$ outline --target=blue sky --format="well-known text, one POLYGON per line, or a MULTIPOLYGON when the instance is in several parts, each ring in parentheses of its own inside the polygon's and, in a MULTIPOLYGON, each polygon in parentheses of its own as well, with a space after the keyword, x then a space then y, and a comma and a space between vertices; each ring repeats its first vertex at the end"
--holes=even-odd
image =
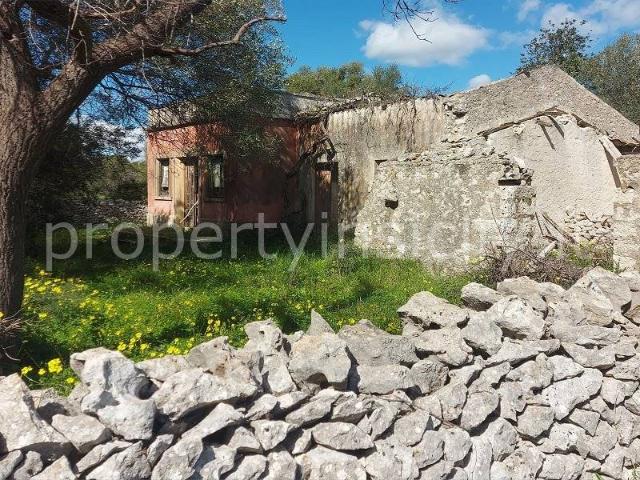
POLYGON ((596 50, 623 32, 640 32, 640 0, 462 0, 454 5, 436 6, 435 23, 414 22, 415 29, 429 38, 429 43, 418 40, 405 22, 395 23, 381 11, 382 0, 284 0, 288 21, 281 29, 283 38, 295 63, 290 69, 294 71, 302 65, 319 66, 324 65, 335 66, 352 61, 361 61, 369 68, 381 64, 398 63, 409 82, 427 86, 449 86, 452 92, 508 76, 518 67, 521 48, 542 26, 552 20, 557 24, 568 17, 587 21, 585 28, 594 36, 596 50))

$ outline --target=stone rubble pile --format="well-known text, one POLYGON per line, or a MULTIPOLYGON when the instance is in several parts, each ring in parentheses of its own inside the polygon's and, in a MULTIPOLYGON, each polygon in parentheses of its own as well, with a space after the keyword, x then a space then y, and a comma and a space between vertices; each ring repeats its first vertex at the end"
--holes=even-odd
POLYGON ((524 480, 631 479, 640 460, 640 355, 638 348, 640 313, 640 273, 615 274, 595 268, 569 289, 520 277, 500 283, 496 291, 474 283, 463 288, 464 309, 422 291, 398 310, 405 327, 402 335, 387 334, 364 320, 335 334, 319 314, 313 314, 308 332, 286 336, 270 320, 246 325, 248 344, 237 351, 222 337, 196 347, 187 356, 169 356, 135 364, 117 352, 96 349, 72 355, 71 365, 82 381, 66 399, 50 391, 29 391, 18 375, 0 378, 0 479, 181 480, 192 479, 267 480, 524 480))
POLYGON ((590 218, 586 213, 582 212, 578 213, 570 209, 565 212, 564 227, 574 240, 579 243, 596 242, 602 244, 609 245, 613 244, 613 221, 611 216, 603 215, 595 219, 590 218))

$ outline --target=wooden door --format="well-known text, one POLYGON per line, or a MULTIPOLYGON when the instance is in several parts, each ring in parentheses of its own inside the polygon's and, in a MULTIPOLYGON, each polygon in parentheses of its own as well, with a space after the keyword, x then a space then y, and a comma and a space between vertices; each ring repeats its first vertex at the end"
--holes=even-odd
POLYGON ((338 174, 337 169, 337 164, 333 162, 321 162, 316 164, 314 196, 315 198, 315 223, 328 223, 331 225, 337 222, 337 178, 338 174))
POLYGON ((199 218, 199 203, 198 186, 199 180, 197 159, 184 159, 184 201, 185 209, 184 218, 182 224, 186 227, 194 227, 198 224, 199 218))

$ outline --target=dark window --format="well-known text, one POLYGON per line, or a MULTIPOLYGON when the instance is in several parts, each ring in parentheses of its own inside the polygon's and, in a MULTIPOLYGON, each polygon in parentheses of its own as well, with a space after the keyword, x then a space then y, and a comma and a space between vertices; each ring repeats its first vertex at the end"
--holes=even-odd
POLYGON ((219 200, 224 198, 224 154, 217 154, 215 155, 207 156, 205 160, 206 164, 205 171, 205 177, 206 199, 219 200))
POLYGON ((170 164, 169 159, 159 159, 157 163, 156 179, 157 181, 157 195, 160 197, 169 197, 171 193, 170 190, 170 170, 169 166, 170 164))

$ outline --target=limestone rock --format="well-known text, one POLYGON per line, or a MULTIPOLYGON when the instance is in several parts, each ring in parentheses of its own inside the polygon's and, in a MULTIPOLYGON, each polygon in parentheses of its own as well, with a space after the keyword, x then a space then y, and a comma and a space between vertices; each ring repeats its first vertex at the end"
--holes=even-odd
POLYGON ((507 380, 519 382, 527 389, 537 391, 547 387, 551 384, 553 376, 552 365, 549 364, 546 356, 542 354, 537 357, 535 361, 530 361, 510 371, 506 376, 507 380))
POLYGON ((553 371, 553 381, 558 381, 579 376, 584 371, 584 367, 575 362, 569 357, 557 355, 548 358, 548 362, 551 366, 553 371))
POLYGON ((546 456, 544 462, 543 466, 539 474, 539 478, 547 480, 577 480, 582 473, 585 461, 579 456, 574 454, 562 455, 555 454, 546 456))
POLYGON ((568 419, 570 422, 584 429, 591 436, 595 435, 597 427, 600 421, 600 416, 597 412, 586 410, 576 409, 569 415, 568 419))
MULTIPOLYGON (((194 437, 178 441, 175 445, 167 449, 153 469, 152 480, 186 480, 192 478, 195 472, 195 467, 204 450, 202 439, 194 437)), ((103 466, 104 467, 110 460, 115 458, 115 456, 109 459, 103 466)))
POLYGON ((45 422, 37 413, 31 396, 27 387, 18 374, 14 374, 7 377, 0 377, 0 436, 3 440, 0 444, 0 452, 9 452, 14 450, 35 451, 50 459, 55 459, 70 450, 70 444, 64 437, 45 422))
POLYGON ((49 389, 39 390, 32 390, 31 395, 38 414, 42 419, 49 423, 50 423, 54 415, 76 415, 81 413, 79 409, 72 405, 68 398, 63 397, 54 390, 50 388, 49 389))
POLYGON ((40 473, 31 478, 34 480, 74 480, 78 477, 73 471, 68 459, 65 456, 61 457, 46 468, 40 473))
POLYGON ((123 480, 142 480, 150 478, 152 474, 150 465, 145 454, 145 449, 140 441, 124 450, 111 456, 101 465, 87 475, 86 480, 109 480, 115 478, 123 480))
POLYGON ((414 460, 412 451, 409 447, 386 441, 380 441, 376 443, 376 451, 370 455, 365 460, 365 464, 366 470, 372 480, 388 480, 392 478, 399 480, 414 480, 418 475, 418 468, 414 460))
POLYGON ((492 447, 489 442, 480 438, 472 438, 472 449, 469 457, 469 461, 465 468, 466 478, 469 480, 485 480, 490 478, 490 473, 492 462, 492 447))
MULTIPOLYGON (((30 451, 25 454, 24 460, 17 469, 13 472, 12 480, 31 480, 32 478, 43 470, 44 466, 41 455, 35 452, 30 451)), ((0 478, 2 478, 1 473, 0 478)))
POLYGON ((170 376, 167 380, 153 396, 159 410, 173 419, 178 419, 189 413, 204 407, 209 407, 221 402, 228 402, 251 397, 258 391, 255 384, 235 381, 212 375, 199 368, 193 368, 182 371, 170 376))
POLYGON ((495 391, 488 389, 486 390, 469 393, 460 418, 460 426, 467 431, 472 430, 479 426, 492 414, 497 410, 500 402, 499 397, 495 391))
POLYGON ((321 335, 325 333, 334 333, 333 329, 329 324, 319 313, 312 309, 311 316, 310 325, 306 333, 308 335, 317 336, 321 335))
POLYGON ((546 438, 540 447, 541 451, 547 453, 564 453, 575 452, 585 457, 589 451, 588 437, 583 429, 575 425, 563 423, 555 423, 551 428, 546 438))
POLYGON ((487 360, 487 365, 490 366, 506 362, 515 365, 524 361, 534 358, 540 353, 544 353, 548 355, 559 350, 561 344, 557 339, 532 341, 519 341, 506 338, 505 339, 499 351, 487 360))
MULTIPOLYGON (((185 356, 189 364, 193 367, 203 369, 223 381, 257 387, 262 385, 262 375, 261 371, 264 360, 262 351, 253 349, 235 350, 228 342, 228 337, 219 337, 196 346, 185 356)), ((273 330, 280 331, 274 325, 273 330)))
POLYGON ((285 418, 286 422, 300 427, 310 425, 316 423, 329 415, 332 408, 333 400, 329 398, 319 398, 309 402, 298 409, 291 412, 285 418))
POLYGON ((500 397, 500 412, 501 416, 515 422, 519 413, 523 412, 528 401, 532 396, 530 390, 520 383, 514 382, 505 382, 500 385, 498 390, 500 397))
POLYGON ((465 306, 477 311, 483 311, 487 310, 501 299, 502 295, 494 290, 478 283, 471 283, 463 287, 461 297, 465 306))
POLYGON ((472 358, 472 349, 467 345, 459 328, 453 326, 451 327, 423 332, 415 341, 416 350, 423 355, 436 355, 440 361, 450 366, 457 367, 464 365, 470 362, 472 358))
POLYGON ((533 446, 523 445, 503 461, 504 466, 514 480, 534 480, 542 468, 544 458, 543 454, 533 446))
POLYGON ((356 325, 343 327, 337 335, 347 343, 349 351, 355 359, 358 365, 372 366, 399 365, 409 366, 418 361, 413 342, 408 341, 406 337, 390 334, 385 332, 366 320, 362 320, 356 325))
POLYGON ((432 465, 440 461, 444 457, 445 437, 440 431, 429 430, 425 432, 421 441, 413 447, 413 456, 418 468, 422 469, 432 465))
POLYGON ((518 439, 518 434, 514 427, 506 420, 502 418, 498 418, 492 422, 481 436, 481 438, 485 439, 491 446, 493 454, 493 458, 497 461, 502 461, 515 451, 516 446, 518 439))
POLYGON ((259 480, 264 472, 266 471, 267 465, 267 460, 263 456, 257 455, 250 456, 246 456, 241 460, 239 464, 229 475, 225 477, 225 480, 259 480))
POLYGON ((195 478, 200 479, 219 479, 225 474, 229 472, 234 468, 237 455, 235 450, 225 445, 216 447, 210 446, 205 448, 195 466, 195 470, 200 474, 195 478))
POLYGON ((325 334, 318 336, 306 336, 293 345, 290 357, 289 370, 294 381, 299 384, 312 384, 320 387, 331 386, 341 389, 346 389, 349 372, 351 368, 351 360, 348 353, 346 342, 333 334, 325 334))
POLYGON ((573 344, 563 344, 564 350, 570 355, 572 359, 585 368, 592 368, 607 369, 613 367, 615 364, 615 353, 606 349, 599 349, 595 348, 589 349, 573 344))
POLYGON ((331 421, 339 421, 353 423, 357 423, 366 415, 371 411, 372 407, 370 402, 363 398, 354 395, 337 400, 334 406, 330 417, 331 421))
POLYGON ((554 412, 556 419, 561 420, 568 416, 577 405, 586 401, 599 392, 602 382, 602 374, 596 370, 588 369, 580 377, 572 378, 555 383, 543 391, 543 395, 548 401, 550 406, 554 412))
POLYGON ((0 459, 0 479, 6 480, 10 477, 12 473, 16 468, 21 463, 23 459, 23 455, 21 451, 17 450, 9 453, 1 458, 0 459))
POLYGON ((388 394, 396 390, 405 390, 416 386, 415 382, 411 374, 409 368, 399 365, 390 365, 374 367, 362 365, 357 367, 357 388, 360 393, 373 394, 388 394))
POLYGON ((282 421, 259 420, 251 423, 252 428, 254 429, 255 435, 260 444, 265 451, 270 451, 283 442, 289 433, 296 428, 295 426, 286 422, 282 421))
POLYGON ((411 448, 422 440, 425 431, 435 429, 436 424, 436 420, 429 415, 422 411, 418 410, 400 418, 394 423, 393 430, 394 438, 401 444, 411 448))
POLYGON ((244 419, 243 415, 228 404, 222 403, 216 406, 208 415, 192 428, 183 434, 182 439, 202 439, 220 431, 227 427, 238 424, 244 419))
POLYGON ((525 300, 535 309, 539 311, 546 311, 546 305, 545 298, 554 299, 560 296, 564 293, 564 289, 556 285, 548 283, 538 283, 526 276, 523 277, 508 279, 498 283, 497 287, 497 291, 504 295, 517 296, 525 300))
POLYGON ((373 447, 374 445, 370 437, 356 426, 352 424, 340 422, 333 422, 331 423, 322 423, 315 426, 312 431, 313 439, 320 445, 339 451, 344 451, 365 450, 373 447))
POLYGON ((492 321, 483 314, 472 315, 467 325, 462 330, 462 336, 466 343, 473 348, 489 355, 494 355, 499 351, 502 344, 503 333, 501 329, 492 321))
POLYGON ((398 406, 390 402, 387 402, 374 410, 370 416, 369 420, 371 427, 371 435, 374 440, 385 434, 393 424, 398 415, 400 410, 398 406))
POLYGON ((631 303, 632 296, 628 281, 612 272, 606 270, 601 267, 596 267, 591 270, 576 283, 576 287, 584 288, 590 291, 608 298, 611 303, 616 310, 624 312, 628 309, 631 303))
POLYGON ((76 468, 79 473, 83 473, 88 470, 89 470, 102 463, 113 454, 124 450, 132 445, 130 442, 117 440, 115 441, 96 446, 92 450, 76 463, 76 468))
POLYGON ((99 420, 115 434, 127 440, 148 440, 152 437, 156 413, 156 408, 155 403, 152 399, 142 400, 132 396, 126 395, 119 398, 115 405, 109 405, 97 411, 99 420))
POLYGON ((61 415, 55 415, 52 420, 52 426, 69 440, 80 453, 87 453, 95 446, 108 441, 111 436, 109 430, 106 428, 96 419, 87 415, 80 415, 72 417, 61 415))
POLYGON ((565 321, 560 321, 552 324, 550 328, 551 335, 564 343, 571 343, 586 347, 598 346, 598 347, 616 344, 622 339, 622 331, 618 328, 610 328, 593 325, 583 325, 577 326, 565 321))
POLYGON ((505 335, 515 339, 530 340, 538 340, 543 336, 545 324, 542 315, 534 310, 527 302, 520 298, 515 296, 510 296, 501 300, 491 307, 486 313, 486 318, 496 324, 503 331, 505 335))
POLYGON ((517 431, 526 438, 535 439, 539 437, 550 428, 554 420, 554 412, 548 407, 529 405, 525 410, 518 418, 517 431))
POLYGON ((149 379, 145 376, 144 372, 136 367, 134 363, 119 352, 110 351, 103 348, 96 348, 71 355, 70 362, 71 367, 90 390, 107 391, 113 396, 128 395, 139 397, 149 385, 149 379))
POLYGON ((264 394, 257 399, 250 408, 247 412, 245 416, 248 420, 258 420, 270 416, 279 405, 278 398, 273 395, 269 394, 264 394))
POLYGON ((146 376, 151 379, 159 382, 163 382, 172 375, 180 371, 190 368, 189 362, 182 356, 166 355, 166 356, 154 359, 150 359, 140 362, 135 365, 139 370, 143 371, 146 376))
POLYGON ((617 443, 618 438, 616 430, 606 422, 600 422, 593 437, 588 438, 589 451, 589 455, 597 460, 604 461, 611 451, 613 450, 617 443))
POLYGON ((472 446, 471 438, 468 432, 467 432, 456 427, 442 430, 441 431, 444 435, 444 440, 445 444, 444 451, 444 457, 446 461, 454 465, 462 464, 464 460, 467 456, 472 446))
POLYGON ((420 390, 423 395, 427 395, 443 387, 446 383, 449 370, 444 364, 434 359, 424 359, 415 363, 411 368, 411 377, 413 381, 420 390))
POLYGON ((433 394, 426 397, 421 397, 415 400, 415 406, 420 409, 439 419, 449 422, 454 422, 460 417, 467 399, 467 395, 468 389, 463 384, 449 384, 433 394))
POLYGON ((260 443, 251 431, 246 428, 241 426, 234 429, 229 434, 224 444, 233 449, 238 453, 246 454, 247 453, 253 454, 258 453, 262 453, 263 449, 260 443))
POLYGON ((331 450, 322 446, 319 446, 300 456, 299 462, 302 470, 302 477, 306 480, 367 480, 367 475, 365 468, 359 461, 357 457, 341 452, 331 450))
POLYGON ((446 327, 456 326, 465 322, 468 318, 468 312, 426 291, 418 293, 411 297, 407 303, 398 309, 398 313, 401 319, 405 321, 414 323, 425 328, 430 328, 431 326, 446 327))
POLYGON ((267 474, 262 480, 296 480, 297 478, 298 467, 293 457, 286 451, 278 451, 270 452, 268 456, 267 474))
POLYGON ((164 453, 174 442, 175 436, 171 434, 163 434, 156 437, 149 446, 147 450, 147 457, 149 464, 153 467, 161 457, 164 453))

